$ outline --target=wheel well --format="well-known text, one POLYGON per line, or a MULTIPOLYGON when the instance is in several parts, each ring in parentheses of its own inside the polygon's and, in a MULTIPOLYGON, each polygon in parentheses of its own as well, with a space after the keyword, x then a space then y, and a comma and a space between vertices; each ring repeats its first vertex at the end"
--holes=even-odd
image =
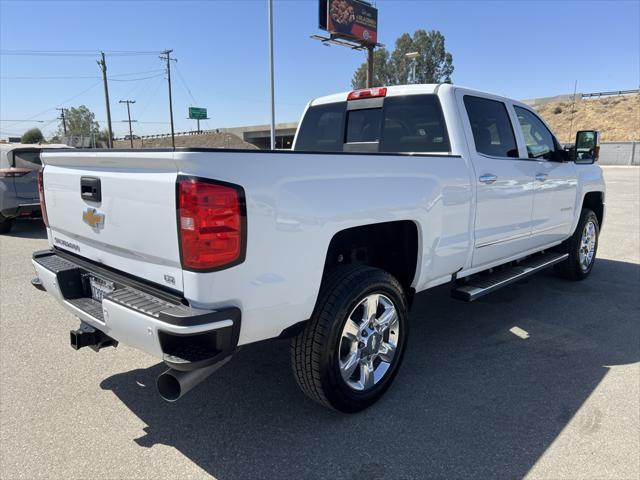
POLYGON ((352 263, 366 265, 382 269, 394 275, 404 288, 410 301, 413 295, 411 287, 415 275, 418 258, 418 234, 416 224, 411 221, 393 221, 350 228, 339 232, 333 237, 329 245, 325 262, 323 278, 334 268, 340 265, 352 263))
POLYGON ((602 228, 604 208, 603 196, 603 192, 590 192, 585 195, 583 202, 582 208, 589 208, 596 214, 600 228, 602 228))

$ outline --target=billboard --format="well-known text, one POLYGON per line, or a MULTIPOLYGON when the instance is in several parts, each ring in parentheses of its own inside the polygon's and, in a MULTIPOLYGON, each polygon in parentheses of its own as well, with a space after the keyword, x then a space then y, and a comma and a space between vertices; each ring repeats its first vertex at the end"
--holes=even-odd
POLYGON ((377 9, 368 3, 358 0, 320 0, 319 5, 319 10, 320 18, 319 25, 321 29, 327 30, 330 34, 364 43, 373 44, 377 43, 377 33, 378 13, 377 9))

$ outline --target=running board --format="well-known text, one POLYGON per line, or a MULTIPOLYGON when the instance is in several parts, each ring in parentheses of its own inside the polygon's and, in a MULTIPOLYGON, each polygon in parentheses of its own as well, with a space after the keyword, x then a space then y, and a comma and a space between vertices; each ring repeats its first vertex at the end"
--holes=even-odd
POLYGON ((562 262, 568 257, 567 253, 562 254, 550 252, 531 256, 514 265, 490 274, 474 277, 467 283, 454 287, 451 292, 453 298, 469 302, 473 301, 483 296, 538 272, 555 264, 562 262))

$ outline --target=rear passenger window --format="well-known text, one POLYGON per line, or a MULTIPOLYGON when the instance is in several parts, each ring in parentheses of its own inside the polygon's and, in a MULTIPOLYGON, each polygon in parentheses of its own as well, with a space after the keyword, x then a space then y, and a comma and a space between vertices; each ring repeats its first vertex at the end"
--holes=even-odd
POLYGON ((15 150, 13 156, 13 167, 20 168, 39 169, 41 165, 40 152, 39 150, 15 150))
POLYGON ((346 102, 338 102, 329 104, 310 107, 307 111, 299 130, 296 142, 296 150, 301 151, 332 152, 342 152, 343 148, 343 120, 346 109, 346 102))
POLYGON ((386 98, 384 104, 384 122, 380 147, 380 152, 450 152, 450 144, 440 104, 437 96, 430 95, 411 95, 386 98))
POLYGON ((487 155, 501 157, 519 157, 518 151, 514 133, 506 107, 503 102, 477 97, 465 95, 464 102, 468 117, 471 125, 476 151, 487 155))

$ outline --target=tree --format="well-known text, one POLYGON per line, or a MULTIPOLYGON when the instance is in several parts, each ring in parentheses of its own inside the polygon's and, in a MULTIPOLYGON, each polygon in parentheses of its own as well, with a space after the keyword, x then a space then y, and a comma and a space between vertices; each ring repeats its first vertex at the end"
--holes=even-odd
MULTIPOLYGON (((99 124, 95 120, 95 114, 88 109, 84 104, 80 106, 66 109, 64 114, 66 126, 66 131, 68 136, 89 136, 93 134, 99 134, 99 124)), ((58 130, 58 136, 64 136, 64 128, 61 119, 58 130)))
POLYGON ((39 128, 33 128, 26 131, 23 135, 21 139, 21 143, 26 144, 33 144, 40 143, 44 141, 44 136, 39 128))
MULTIPOLYGON (((406 84, 408 79, 411 61, 405 54, 418 51, 419 55, 416 59, 416 83, 450 83, 452 74, 454 70, 452 55, 445 48, 445 39, 441 32, 436 30, 428 31, 419 29, 412 35, 405 33, 396 40, 394 51, 390 55, 385 49, 380 49, 374 52, 374 85, 397 85, 406 84)), ((367 65, 365 61, 356 71, 352 80, 352 87, 357 88, 364 88, 366 84, 366 71, 367 65)))

